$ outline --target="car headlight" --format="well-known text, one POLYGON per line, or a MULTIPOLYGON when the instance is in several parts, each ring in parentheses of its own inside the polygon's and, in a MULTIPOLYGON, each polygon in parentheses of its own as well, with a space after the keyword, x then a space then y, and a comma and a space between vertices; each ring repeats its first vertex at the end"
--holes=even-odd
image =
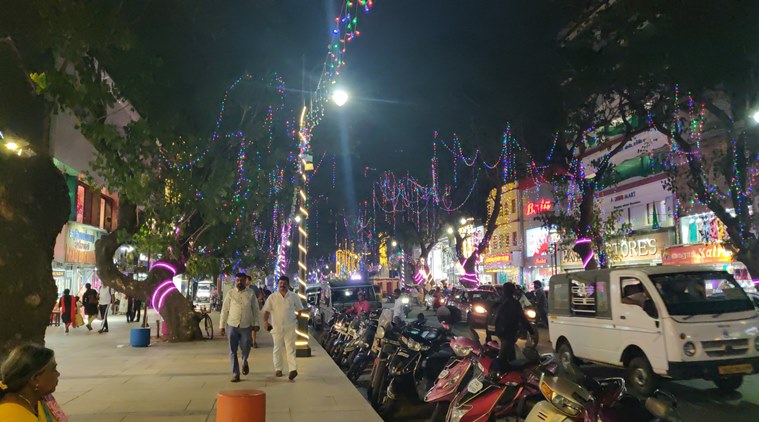
POLYGON ((541 378, 539 386, 541 392, 548 401, 561 412, 572 417, 579 415, 582 410, 582 406, 579 404, 557 393, 541 378))
POLYGON ((683 345, 683 352, 686 356, 691 357, 695 355, 696 353, 696 348, 695 346, 691 341, 687 342, 683 345))
POLYGON ((403 297, 401 300, 402 303, 404 304, 408 304, 409 302, 409 298, 407 297, 403 297))
POLYGON ((384 338, 385 334, 385 328, 381 326, 377 328, 377 330, 375 336, 380 339, 384 338))
POLYGON ((533 309, 527 309, 523 312, 525 312, 525 315, 528 319, 533 320, 536 318, 537 314, 535 310, 533 309))
POLYGON ((484 314, 487 313, 487 309, 484 306, 480 305, 475 305, 473 308, 474 313, 480 314, 484 314))
POLYGON ((458 422, 472 409, 472 405, 463 405, 460 407, 454 407, 451 411, 451 419, 449 419, 453 422, 458 422))
POLYGON ((468 356, 471 352, 472 352, 473 348, 469 346, 464 346, 457 343, 454 343, 452 349, 457 356, 462 357, 468 356))

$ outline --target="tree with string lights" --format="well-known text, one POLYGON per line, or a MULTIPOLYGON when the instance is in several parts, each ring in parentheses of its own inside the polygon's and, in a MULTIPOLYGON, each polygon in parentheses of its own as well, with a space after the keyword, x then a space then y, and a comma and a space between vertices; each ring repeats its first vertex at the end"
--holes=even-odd
POLYGON ((564 60, 568 63, 565 90, 576 98, 587 97, 599 92, 611 93, 629 106, 634 113, 650 127, 668 136, 671 152, 666 158, 671 178, 670 187, 680 199, 691 198, 714 213, 724 226, 728 237, 726 243, 754 275, 759 273, 759 240, 752 204, 755 197, 759 133, 752 118, 759 106, 759 70, 756 59, 759 55, 759 5, 741 2, 717 3, 703 0, 662 2, 647 0, 642 2, 618 1, 610 5, 594 2, 562 35, 564 60), (699 30, 707 27, 716 29, 712 31, 699 30))

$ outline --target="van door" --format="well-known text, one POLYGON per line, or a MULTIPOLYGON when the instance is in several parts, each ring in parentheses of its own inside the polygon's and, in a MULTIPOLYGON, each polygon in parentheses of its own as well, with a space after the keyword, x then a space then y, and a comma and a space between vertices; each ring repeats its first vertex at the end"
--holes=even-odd
POLYGON ((567 324, 567 331, 575 356, 603 363, 612 363, 616 361, 615 355, 618 342, 618 334, 615 329, 612 319, 610 305, 610 292, 608 279, 598 278, 591 280, 569 274, 571 286, 570 295, 570 309, 573 317, 567 324))
POLYGON ((667 357, 665 343, 657 308, 650 294, 658 294, 655 290, 651 291, 638 276, 621 273, 615 273, 612 280, 616 279, 615 298, 615 305, 613 309, 613 318, 621 340, 617 345, 617 361, 621 363, 622 354, 628 346, 634 345, 643 350, 655 372, 667 371, 667 357))

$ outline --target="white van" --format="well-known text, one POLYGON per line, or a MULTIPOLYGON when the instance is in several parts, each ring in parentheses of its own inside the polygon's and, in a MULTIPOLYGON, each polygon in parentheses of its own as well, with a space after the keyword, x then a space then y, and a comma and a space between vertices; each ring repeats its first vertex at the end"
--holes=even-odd
POLYGON ((557 351, 562 368, 571 372, 577 359, 627 368, 628 387, 641 394, 648 395, 656 389, 657 375, 677 379, 703 378, 711 380, 722 390, 735 390, 742 384, 743 376, 759 372, 759 318, 752 302, 730 274, 710 266, 657 266, 586 271, 553 276, 550 281, 549 304, 549 330, 551 341, 557 351))

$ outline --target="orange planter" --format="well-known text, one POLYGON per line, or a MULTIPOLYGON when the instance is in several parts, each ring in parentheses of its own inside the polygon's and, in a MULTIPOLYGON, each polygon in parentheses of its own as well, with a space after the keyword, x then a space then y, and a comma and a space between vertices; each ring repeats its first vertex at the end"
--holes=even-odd
POLYGON ((217 393, 217 422, 264 422, 266 413, 266 397, 265 392, 258 390, 231 390, 229 391, 222 391, 217 393))

